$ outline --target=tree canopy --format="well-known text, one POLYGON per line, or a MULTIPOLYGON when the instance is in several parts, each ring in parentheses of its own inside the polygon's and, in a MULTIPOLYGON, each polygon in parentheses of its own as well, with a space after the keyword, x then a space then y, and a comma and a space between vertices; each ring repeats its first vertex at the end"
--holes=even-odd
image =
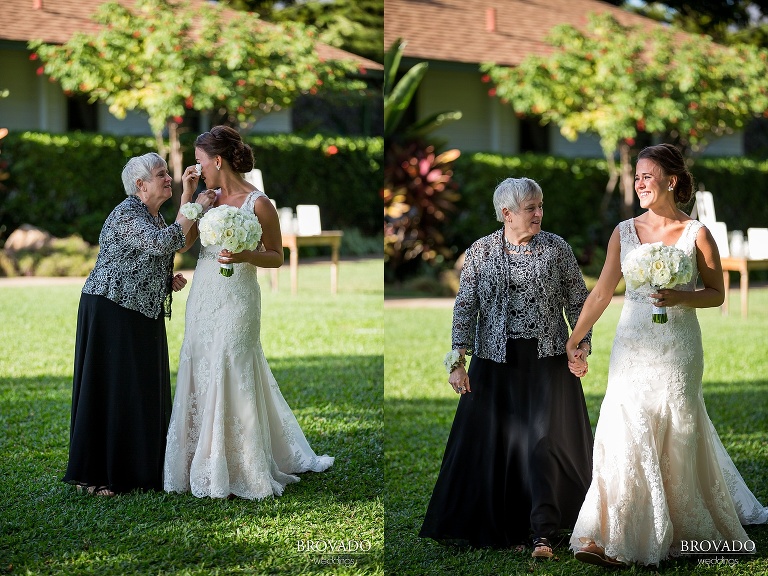
POLYGON ((697 152, 713 138, 741 129, 752 118, 768 111, 768 53, 753 46, 742 45, 723 47, 704 36, 686 34, 659 26, 651 31, 646 27, 625 27, 608 14, 590 16, 587 29, 583 32, 570 25, 556 27, 547 40, 556 50, 547 57, 529 56, 516 68, 500 67, 488 62, 481 67, 495 87, 495 93, 503 102, 510 103, 518 114, 539 116, 543 123, 555 122, 566 139, 575 140, 579 134, 596 133, 612 172, 606 192, 611 193, 619 177, 614 158, 619 151, 625 192, 624 215, 630 213, 634 197, 629 152, 640 132, 662 135, 690 151, 697 152))
MULTIPOLYGON (((247 125, 267 113, 290 105, 299 95, 324 90, 361 90, 365 84, 351 77, 358 69, 351 62, 323 61, 315 50, 316 30, 297 23, 267 23, 252 15, 234 17, 221 6, 205 3, 192 6, 186 1, 172 3, 167 0, 140 0, 130 9, 113 0, 99 7, 94 19, 103 26, 94 34, 78 33, 63 45, 45 44, 39 41, 30 42, 30 47, 44 64, 40 70, 59 82, 66 91, 87 94, 91 101, 104 101, 116 117, 123 118, 128 110, 145 111, 162 150, 162 131, 168 126, 172 152, 178 145, 175 141, 176 127, 190 109, 227 117, 234 124, 247 125)), ((178 165, 173 167, 177 182, 180 177, 178 165)))
POLYGON ((277 22, 298 22, 315 27, 320 33, 323 42, 383 64, 384 0, 340 0, 322 1, 312 0, 303 2, 298 0, 226 0, 226 4, 236 9, 255 11, 264 19, 277 22))

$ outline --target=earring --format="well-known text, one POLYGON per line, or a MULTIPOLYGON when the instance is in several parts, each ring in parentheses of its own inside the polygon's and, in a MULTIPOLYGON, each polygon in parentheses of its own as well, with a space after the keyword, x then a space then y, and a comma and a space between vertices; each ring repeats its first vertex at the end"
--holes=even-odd
POLYGON ((672 192, 673 190, 674 192, 674 188, 671 184, 668 189, 668 191, 672 192))
POLYGON ((220 165, 216 165, 217 172, 218 171, 220 170, 220 165))

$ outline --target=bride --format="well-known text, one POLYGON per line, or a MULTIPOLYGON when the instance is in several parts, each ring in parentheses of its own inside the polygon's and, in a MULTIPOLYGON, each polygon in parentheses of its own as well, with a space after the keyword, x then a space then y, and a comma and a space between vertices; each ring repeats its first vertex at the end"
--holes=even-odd
MULTIPOLYGON (((210 195, 215 198, 214 206, 231 205, 256 214, 263 228, 260 250, 232 253, 215 246, 202 246, 187 304, 184 340, 181 348, 176 390, 168 433, 164 469, 164 489, 169 492, 191 492, 198 497, 226 498, 233 495, 249 499, 258 499, 282 494, 285 485, 300 480, 295 474, 307 471, 322 472, 332 465, 333 457, 316 455, 309 445, 296 419, 281 393, 264 356, 260 340, 261 299, 256 266, 275 269, 283 263, 282 240, 276 211, 264 193, 254 188, 240 175, 253 169, 253 155, 236 130, 225 126, 217 126, 195 139, 195 154, 210 195), (234 264, 234 273, 229 278, 219 274, 220 263, 234 264)), ((187 167, 183 179, 185 188, 196 188, 198 176, 194 167, 187 167)), ((197 237, 197 226, 187 235, 186 248, 190 247, 197 237)))
POLYGON ((724 300, 723 276, 717 249, 709 230, 676 207, 691 200, 694 185, 680 152, 671 145, 661 144, 643 149, 638 157, 634 186, 645 214, 618 224, 609 242, 606 262, 597 284, 587 300, 566 347, 571 362, 584 356, 576 346, 605 310, 622 275, 621 265, 628 253, 642 244, 658 242, 675 246, 691 256, 694 274, 686 285, 645 293, 627 290, 610 357, 608 384, 595 434, 592 480, 569 542, 578 560, 609 567, 635 562, 652 566, 671 555, 680 555, 693 540, 748 541, 742 525, 768 522, 768 508, 764 508, 751 493, 725 450, 707 414, 702 394, 703 350, 695 308, 718 307, 724 300), (668 323, 653 324, 650 298, 668 309, 668 323), (705 287, 696 290, 697 274, 705 287))

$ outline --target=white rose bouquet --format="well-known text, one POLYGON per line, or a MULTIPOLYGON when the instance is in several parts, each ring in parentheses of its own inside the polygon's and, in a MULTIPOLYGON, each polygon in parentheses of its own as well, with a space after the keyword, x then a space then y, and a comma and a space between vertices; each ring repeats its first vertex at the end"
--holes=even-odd
MULTIPOLYGON (((693 271, 693 266, 690 257, 683 251, 673 246, 666 246, 659 242, 648 244, 643 244, 630 252, 621 264, 623 274, 628 288, 634 290, 646 285, 657 291, 661 289, 668 289, 690 281, 693 271)), ((666 307, 658 307, 654 305, 652 321, 656 323, 667 323, 666 307)))
MULTIPOLYGON (((255 214, 241 210, 233 206, 224 205, 209 209, 200 220, 198 226, 201 243, 204 246, 215 245, 234 253, 256 249, 262 236, 262 228, 258 219, 255 214)), ((229 278, 233 273, 233 264, 221 264, 220 273, 229 278)))

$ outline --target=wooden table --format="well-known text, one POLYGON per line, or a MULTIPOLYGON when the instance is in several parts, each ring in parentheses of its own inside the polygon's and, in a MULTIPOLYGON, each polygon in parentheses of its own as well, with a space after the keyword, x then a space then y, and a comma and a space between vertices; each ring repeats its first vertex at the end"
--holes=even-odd
MULTIPOLYGON (((330 246, 332 251, 331 258, 331 292, 336 295, 338 283, 338 269, 339 249, 343 232, 338 230, 324 231, 317 235, 282 234, 282 246, 289 249, 289 258, 291 285, 291 294, 298 294, 298 272, 299 250, 300 246, 330 246)), ((278 290, 278 269, 271 269, 271 285, 273 293, 278 290)))
POLYGON ((728 314, 729 300, 729 271, 735 271, 740 273, 740 288, 741 314, 742 318, 747 318, 748 308, 749 271, 754 270, 764 270, 768 269, 768 259, 753 260, 742 257, 723 257, 721 261, 723 272, 725 292, 725 299, 721 308, 723 316, 728 314))

